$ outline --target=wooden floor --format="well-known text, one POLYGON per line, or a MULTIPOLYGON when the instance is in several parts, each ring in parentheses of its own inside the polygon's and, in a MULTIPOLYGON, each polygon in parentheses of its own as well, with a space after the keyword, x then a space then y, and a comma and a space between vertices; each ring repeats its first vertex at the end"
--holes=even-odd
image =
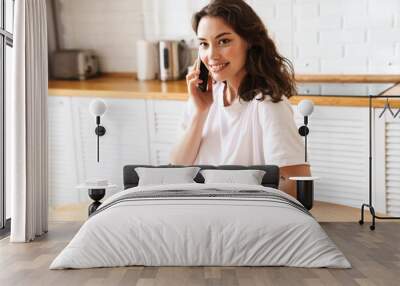
POLYGON ((359 214, 357 209, 344 214, 339 215, 337 206, 325 206, 320 204, 314 211, 314 216, 322 220, 330 211, 334 211, 338 218, 352 219, 353 222, 321 222, 322 226, 352 264, 353 269, 313 269, 282 267, 132 267, 77 270, 48 270, 49 265, 55 257, 67 244, 83 223, 78 221, 58 222, 54 221, 50 223, 49 233, 31 243, 25 244, 10 244, 8 238, 0 241, 0 286, 33 285, 131 285, 142 286, 217 285, 237 286, 286 285, 380 285, 384 286, 400 285, 400 222, 378 222, 376 231, 370 231, 367 224, 361 226, 356 223, 359 214))

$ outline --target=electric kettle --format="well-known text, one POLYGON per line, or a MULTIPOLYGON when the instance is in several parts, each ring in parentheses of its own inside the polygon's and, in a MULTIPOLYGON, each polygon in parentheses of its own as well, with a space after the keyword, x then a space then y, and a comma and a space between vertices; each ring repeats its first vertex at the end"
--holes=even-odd
POLYGON ((191 64, 190 61, 191 59, 190 50, 188 46, 184 40, 179 41, 169 40, 163 40, 159 42, 159 57, 160 69, 159 76, 162 81, 173 80, 177 80, 182 78, 186 74, 188 66, 191 64))

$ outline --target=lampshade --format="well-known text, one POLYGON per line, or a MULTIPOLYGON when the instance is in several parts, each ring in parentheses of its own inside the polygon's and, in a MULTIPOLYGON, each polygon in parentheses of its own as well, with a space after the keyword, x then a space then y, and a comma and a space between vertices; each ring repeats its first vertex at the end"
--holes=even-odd
POLYGON ((93 99, 95 100, 91 101, 89 108, 90 113, 94 116, 102 116, 106 111, 107 107, 104 101, 100 99, 93 99))
POLYGON ((308 116, 312 114, 314 107, 314 105, 312 101, 307 99, 303 100, 298 104, 298 109, 299 113, 303 116, 308 116))

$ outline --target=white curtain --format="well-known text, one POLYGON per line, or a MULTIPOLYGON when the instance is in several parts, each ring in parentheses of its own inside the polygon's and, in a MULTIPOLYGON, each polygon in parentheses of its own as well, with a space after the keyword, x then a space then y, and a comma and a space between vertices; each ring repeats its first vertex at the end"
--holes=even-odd
POLYGON ((9 169, 7 173, 11 192, 11 231, 10 242, 26 242, 30 241, 46 232, 48 228, 48 158, 47 151, 48 147, 47 140, 47 94, 48 82, 46 4, 46 0, 19 0, 15 3, 14 34, 14 45, 13 49, 14 55, 13 90, 9 99, 10 109, 6 111, 6 119, 8 128, 6 132, 7 140, 6 150, 8 154, 6 164, 9 169))

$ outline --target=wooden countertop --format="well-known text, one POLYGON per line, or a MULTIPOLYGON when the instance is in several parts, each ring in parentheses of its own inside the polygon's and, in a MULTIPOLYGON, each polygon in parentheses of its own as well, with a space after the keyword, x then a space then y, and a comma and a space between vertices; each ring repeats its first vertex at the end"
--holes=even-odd
POLYGON ((345 74, 347 75, 339 74, 296 74, 295 78, 297 82, 308 83, 400 83, 400 75, 394 75, 386 74, 388 75, 380 74, 345 74))
MULTIPOLYGON (((144 81, 139 81, 131 74, 118 74, 114 75, 105 75, 97 78, 81 81, 49 80, 49 96, 71 96, 94 97, 122 98, 141 99, 185 100, 188 98, 186 84, 185 80, 163 82, 158 80, 144 81)), ((306 83, 387 83, 400 82, 400 75, 296 75, 297 82, 306 83)), ((294 105, 304 98, 311 99, 317 105, 340 106, 368 106, 368 98, 353 97, 310 95, 301 95, 290 98, 290 100, 294 105)), ((377 99, 373 101, 373 107, 383 107, 386 100, 377 99)), ((387 92, 387 94, 400 95, 400 84, 387 92)), ((391 99, 391 106, 396 108, 400 107, 400 99, 391 99)))
POLYGON ((163 82, 158 80, 142 81, 138 81, 132 76, 125 76, 103 76, 96 78, 80 81, 52 80, 49 81, 49 95, 64 96, 77 96, 100 97, 122 98, 143 99, 155 99, 178 100, 186 100, 188 96, 187 92, 186 81, 184 80, 163 82))

